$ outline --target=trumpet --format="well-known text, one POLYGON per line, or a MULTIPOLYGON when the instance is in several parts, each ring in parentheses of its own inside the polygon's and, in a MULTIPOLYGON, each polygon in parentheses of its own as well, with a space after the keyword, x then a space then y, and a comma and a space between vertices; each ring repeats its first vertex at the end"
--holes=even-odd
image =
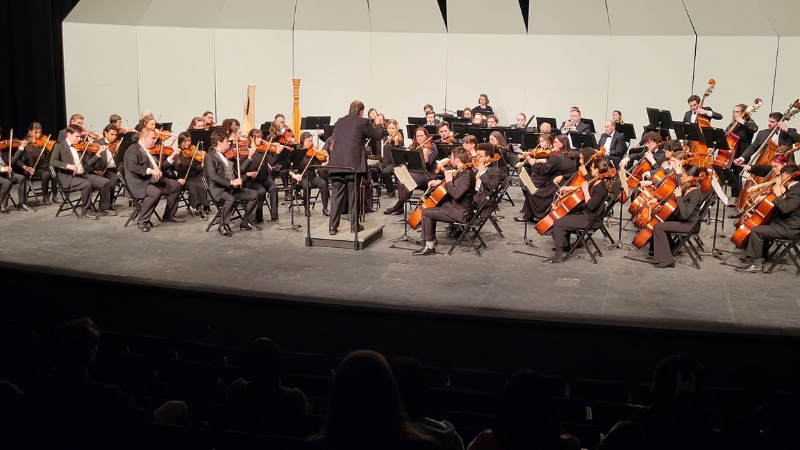
POLYGON ((562 126, 561 131, 562 134, 566 134, 570 132, 570 130, 573 125, 569 120, 568 120, 564 122, 562 126))

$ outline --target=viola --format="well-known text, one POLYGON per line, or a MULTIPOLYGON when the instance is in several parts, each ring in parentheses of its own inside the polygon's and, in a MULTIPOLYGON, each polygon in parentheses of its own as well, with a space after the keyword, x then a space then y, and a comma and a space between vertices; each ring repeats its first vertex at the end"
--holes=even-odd
POLYGON ((172 155, 174 153, 174 149, 172 147, 168 147, 156 146, 149 150, 149 153, 153 155, 163 154, 163 155, 168 157, 172 155))
MULTIPOLYGON (((556 220, 569 214, 575 207, 584 202, 584 195, 580 186, 586 179, 583 173, 579 171, 575 175, 570 182, 569 186, 575 188, 574 190, 555 201, 551 208, 550 213, 536 224, 535 228, 538 233, 542 235, 551 229, 556 220)), ((596 181, 616 177, 616 168, 609 168, 609 170, 588 181, 590 185, 596 181)))
POLYGON ((309 158, 314 157, 315 157, 319 160, 324 161, 328 156, 328 152, 322 149, 319 149, 313 146, 307 150, 307 151, 305 156, 309 158))
POLYGON ((34 142, 34 146, 40 148, 44 147, 48 150, 51 151, 55 143, 55 141, 54 140, 50 140, 49 137, 42 137, 40 138, 35 140, 34 142))
MULTIPOLYGON (((417 229, 422 224, 422 213, 424 209, 435 207, 448 195, 446 183, 442 182, 434 188, 427 191, 420 200, 419 205, 407 220, 408 225, 413 229, 417 229)), ((456 170, 456 174, 463 170, 473 167, 475 163, 473 160, 464 164, 456 170)))
MULTIPOLYGON (((753 228, 760 225, 764 225, 769 223, 774 213, 775 209, 774 201, 778 198, 774 193, 771 193, 764 198, 743 214, 747 216, 743 223, 734 232, 731 237, 731 241, 739 248, 744 248, 746 247, 753 228)), ((800 176, 800 170, 793 173, 782 181, 780 185, 784 186, 790 181, 800 176)))
POLYGON ((202 162, 207 152, 200 150, 202 151, 197 151, 197 147, 193 145, 188 148, 184 148, 181 152, 182 157, 189 159, 193 159, 198 162, 202 162))
MULTIPOLYGON (((226 159, 234 159, 237 155, 237 151, 232 149, 225 152, 224 155, 226 159)), ((249 150, 245 149, 238 149, 238 156, 241 157, 248 157, 249 155, 249 150)))
POLYGON ((292 131, 289 127, 286 127, 284 133, 278 137, 278 142, 283 145, 297 145, 294 135, 292 131))

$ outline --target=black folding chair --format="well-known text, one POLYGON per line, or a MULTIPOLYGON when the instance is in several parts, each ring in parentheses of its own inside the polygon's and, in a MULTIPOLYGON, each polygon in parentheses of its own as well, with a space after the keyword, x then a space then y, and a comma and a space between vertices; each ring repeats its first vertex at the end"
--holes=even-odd
POLYGON ((797 274, 800 274, 800 264, 798 261, 800 258, 800 250, 798 247, 798 242, 800 242, 800 232, 793 239, 772 239, 771 242, 775 244, 775 248, 770 255, 768 259, 772 260, 772 263, 765 273, 771 273, 778 263, 787 256, 789 257, 794 264, 797 270, 797 274))
MULTIPOLYGON (((207 232, 215 225, 221 224, 222 216, 222 212, 225 202, 214 197, 210 189, 210 187, 204 175, 201 178, 206 189, 207 195, 211 202, 216 208, 217 212, 209 223, 205 231, 207 232)), ((246 202, 243 200, 234 200, 235 204, 232 213, 232 219, 243 219, 242 209, 243 209, 246 202)))
POLYGON ((38 176, 29 176, 27 180, 28 183, 26 195, 27 199, 30 199, 32 195, 37 204, 42 204, 44 201, 44 197, 40 203, 39 196, 43 194, 41 184, 42 177, 38 176), (39 181, 39 188, 33 188, 33 181, 39 181))
POLYGON ((603 222, 606 218, 609 211, 615 206, 621 187, 618 181, 612 184, 612 189, 608 194, 602 208, 599 213, 595 215, 586 228, 577 230, 577 239, 574 245, 571 245, 569 251, 564 258, 565 261, 569 259, 577 248, 582 246, 586 250, 594 264, 597 264, 597 256, 604 257, 593 236, 596 231, 600 231, 606 238, 610 239, 613 245, 614 241, 610 236, 603 222))
POLYGON ((72 199, 69 190, 64 187, 54 167, 50 166, 49 168, 51 175, 56 181, 56 189, 62 200, 62 202, 56 212, 55 216, 58 217, 62 211, 70 209, 74 213, 76 217, 80 219, 80 214, 78 211, 80 204, 80 199, 72 199))
MULTIPOLYGON (((124 170, 119 169, 118 171, 120 183, 121 183, 124 189, 126 195, 129 199, 133 205, 133 209, 129 217, 124 226, 124 227, 128 227, 131 222, 132 221, 137 218, 141 211, 144 198, 137 198, 130 189, 126 179, 124 170)), ((157 212, 153 213, 161 223, 162 219, 157 212)))
MULTIPOLYGON (((497 214, 501 202, 504 197, 509 195, 507 192, 511 184, 513 179, 513 175, 508 175, 501 184, 498 189, 499 191, 497 196, 497 200, 491 209, 491 214, 489 220, 497 231, 500 238, 504 238, 501 227, 499 225, 497 214)), ((512 206, 513 208, 513 201, 512 206)))
MULTIPOLYGON (((693 267, 700 269, 699 261, 703 261, 700 253, 702 250, 702 244, 698 244, 697 241, 701 226, 703 221, 699 219, 689 232, 668 232, 667 234, 671 241, 672 254, 674 258, 681 250, 685 250, 691 259, 693 267)), ((703 218, 713 202, 713 195, 708 195, 702 202, 699 211, 699 217, 703 218)))
POLYGON ((488 248, 481 236, 480 232, 485 224, 491 217, 490 208, 494 207, 500 202, 499 189, 494 189, 484 200, 480 205, 471 212, 469 220, 465 222, 453 222, 452 227, 459 231, 457 238, 447 253, 448 256, 452 254, 453 250, 466 238, 470 243, 473 249, 478 256, 482 256, 481 250, 488 248))

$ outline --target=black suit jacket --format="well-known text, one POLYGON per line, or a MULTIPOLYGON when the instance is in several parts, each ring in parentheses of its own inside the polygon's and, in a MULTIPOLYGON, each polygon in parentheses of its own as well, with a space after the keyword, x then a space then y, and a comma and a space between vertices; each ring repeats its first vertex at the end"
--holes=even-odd
MULTIPOLYGON (((213 149, 207 153, 205 160, 205 176, 208 181, 210 190, 215 198, 219 198, 223 191, 231 189, 231 179, 228 175, 227 169, 230 168, 231 173, 235 176, 236 168, 230 166, 226 168, 225 164, 230 164, 230 162, 223 163, 219 158, 217 149, 213 149)), ((240 161, 241 172, 245 174, 253 161, 246 158, 244 162, 240 161)))
POLYGON ((578 133, 590 133, 591 131, 590 125, 587 123, 581 121, 574 125, 578 133))
POLYGON ((752 120, 746 120, 744 124, 738 124, 734 130, 733 133, 739 137, 739 141, 737 145, 735 157, 739 157, 750 145, 752 143, 754 136, 758 129, 758 125, 752 120))
MULTIPOLYGON (((723 118, 722 114, 713 111, 713 109, 709 107, 705 106, 702 108, 712 112, 712 114, 711 119, 716 120, 722 120, 723 118)), ((684 118, 684 123, 691 123, 692 111, 690 110, 685 113, 684 118)))
POLYGON ((475 192, 476 177, 471 170, 465 169, 455 175, 451 183, 444 183, 448 193, 448 198, 437 207, 443 212, 449 216, 457 219, 462 222, 467 220, 472 209, 475 192))
MULTIPOLYGON (((609 155, 613 157, 622 158, 625 154, 627 150, 627 147, 624 134, 618 132, 614 132, 610 144, 606 149, 609 155)), ((598 145, 604 146, 606 140, 609 136, 605 133, 603 133, 598 141, 598 145)))
MULTIPOLYGON (((757 133, 755 138, 753 141, 741 156, 746 164, 755 153, 765 142, 771 130, 765 129, 757 133)), ((778 142, 779 146, 784 145, 790 148, 797 142, 800 142, 800 136, 795 128, 789 128, 787 132, 779 131, 778 138, 778 142)))
MULTIPOLYGON (((385 129, 381 127, 372 127, 367 119, 354 114, 348 114, 338 120, 334 126, 334 142, 329 157, 331 166, 353 167, 358 173, 367 173, 367 160, 364 146, 368 137, 377 142, 388 135, 385 129)), ((330 173, 342 173, 343 171, 331 168, 330 173)))
MULTIPOLYGON (((92 163, 90 166, 88 161, 86 166, 92 171, 105 171, 108 165, 107 156, 105 155, 110 155, 113 159, 113 157, 108 149, 102 155, 91 161, 92 163)), ((93 142, 102 145, 107 145, 107 141, 103 138, 99 138, 93 142)))
MULTIPOLYGON (((146 150, 137 142, 129 147, 125 152, 124 159, 124 170, 125 180, 133 195, 138 198, 144 198, 147 185, 151 183, 151 175, 147 174, 147 170, 151 168, 149 156, 145 154, 146 150)), ((160 170, 165 173, 171 166, 167 158, 162 158, 160 170)))
MULTIPOLYGON (((65 188, 69 186, 73 177, 73 172, 67 169, 67 165, 72 164, 77 166, 78 162, 74 160, 67 141, 63 140, 55 144, 53 148, 50 163, 57 170, 60 179, 65 188)), ((86 174, 91 172, 90 167, 94 164, 98 158, 96 153, 84 155, 79 154, 82 158, 81 163, 86 174)))
POLYGON ((480 205, 490 193, 499 187, 506 175, 503 170, 493 164, 488 166, 486 170, 479 178, 481 182, 480 188, 478 189, 474 198, 475 205, 480 205))
POLYGON ((800 229, 800 183, 794 183, 782 197, 777 198, 774 202, 775 208, 775 212, 770 224, 781 232, 785 236, 795 235, 800 229))

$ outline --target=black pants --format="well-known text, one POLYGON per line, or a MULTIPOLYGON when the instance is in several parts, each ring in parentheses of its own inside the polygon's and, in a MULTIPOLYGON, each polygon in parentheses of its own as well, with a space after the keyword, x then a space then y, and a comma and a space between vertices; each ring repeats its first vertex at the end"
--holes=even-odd
POLYGON ((460 218, 451 216, 441 209, 437 207, 427 208, 422 211, 422 236, 424 240, 429 242, 434 240, 436 236, 436 222, 446 222, 451 223, 460 220, 460 218))
POLYGON ((167 203, 165 209, 163 218, 165 221, 174 217, 179 205, 178 204, 179 195, 182 187, 176 180, 162 177, 158 181, 147 186, 145 192, 145 196, 139 216, 137 220, 137 225, 143 225, 148 223, 160 200, 162 195, 167 196, 167 203))
POLYGON ((255 213, 255 220, 261 222, 264 217, 263 210, 264 200, 268 194, 269 198, 269 207, 271 219, 278 219, 278 190, 277 185, 273 179, 270 177, 265 180, 251 180, 246 183, 245 187, 258 192, 259 198, 255 213))
POLYGON ((33 175, 35 177, 41 177, 41 183, 42 195, 43 199, 46 199, 51 191, 51 189, 54 194, 56 191, 56 181, 52 178, 50 170, 46 167, 42 169, 41 167, 36 169, 33 175))
MULTIPOLYGON (((321 199, 323 206, 323 208, 328 209, 330 192, 327 183, 321 178, 316 176, 310 179, 304 178, 299 182, 295 183, 296 189, 304 195, 307 184, 309 189, 316 187, 319 189, 321 199)), ((310 198, 304 197, 305 204, 309 204, 310 198)))
POLYGON ((25 204, 27 195, 27 179, 25 176, 11 172, 11 174, 4 173, 0 178, 0 205, 6 207, 12 185, 18 185, 18 200, 19 204, 25 204))
POLYGON ((331 173, 330 178, 332 193, 329 224, 329 228, 334 230, 338 229, 342 212, 346 203, 348 214, 350 219, 351 231, 354 232, 358 223, 358 208, 357 204, 358 190, 364 174, 331 173))
POLYGON ((81 196, 80 202, 83 214, 87 212, 91 209, 91 196, 93 190, 98 190, 100 195, 100 206, 101 210, 106 210, 110 208, 111 186, 108 179, 92 174, 85 174, 81 175, 76 175, 71 178, 69 185, 64 187, 71 192, 79 191, 81 196))
POLYGON ((254 215, 257 204, 259 198, 259 194, 253 190, 245 188, 239 188, 231 190, 225 190, 220 196, 220 200, 225 202, 222 211, 222 225, 230 225, 232 217, 232 213, 236 202, 241 201, 246 201, 245 211, 245 215, 241 222, 241 226, 251 223, 254 219, 254 215))
POLYGON ((695 224, 694 222, 667 221, 656 224, 653 229, 653 239, 654 263, 670 263, 675 261, 672 255, 672 250, 668 233, 672 232, 687 233, 691 231, 695 224))
POLYGON ((116 170, 106 170, 103 175, 103 177, 109 180, 110 197, 110 204, 114 204, 116 201, 116 197, 115 195, 117 191, 117 187, 119 180, 119 176, 116 170))
POLYGON ((796 235, 797 231, 790 233, 784 233, 783 228, 777 228, 770 224, 754 227, 750 235, 746 250, 746 255, 751 258, 763 260, 765 258, 766 248, 766 241, 773 239, 791 239, 796 235))
MULTIPOLYGON (((388 209, 392 212, 402 210, 403 205, 410 196, 411 193, 406 189, 404 185, 399 184, 397 189, 398 193, 398 199, 395 205, 388 209)), ((430 180, 430 179, 426 172, 413 171, 409 173, 418 184, 416 189, 427 189, 427 184, 430 180)))
POLYGON ((188 201, 190 205, 198 210, 202 207, 203 208, 208 209, 209 205, 205 185, 200 177, 190 175, 185 181, 183 189, 188 192, 188 201))
POLYGON ((553 234, 554 244, 556 248, 555 255, 560 256, 569 243, 568 238, 569 234, 577 230, 586 228, 589 224, 591 217, 586 214, 580 213, 578 214, 569 214, 554 221, 553 226, 553 234))

